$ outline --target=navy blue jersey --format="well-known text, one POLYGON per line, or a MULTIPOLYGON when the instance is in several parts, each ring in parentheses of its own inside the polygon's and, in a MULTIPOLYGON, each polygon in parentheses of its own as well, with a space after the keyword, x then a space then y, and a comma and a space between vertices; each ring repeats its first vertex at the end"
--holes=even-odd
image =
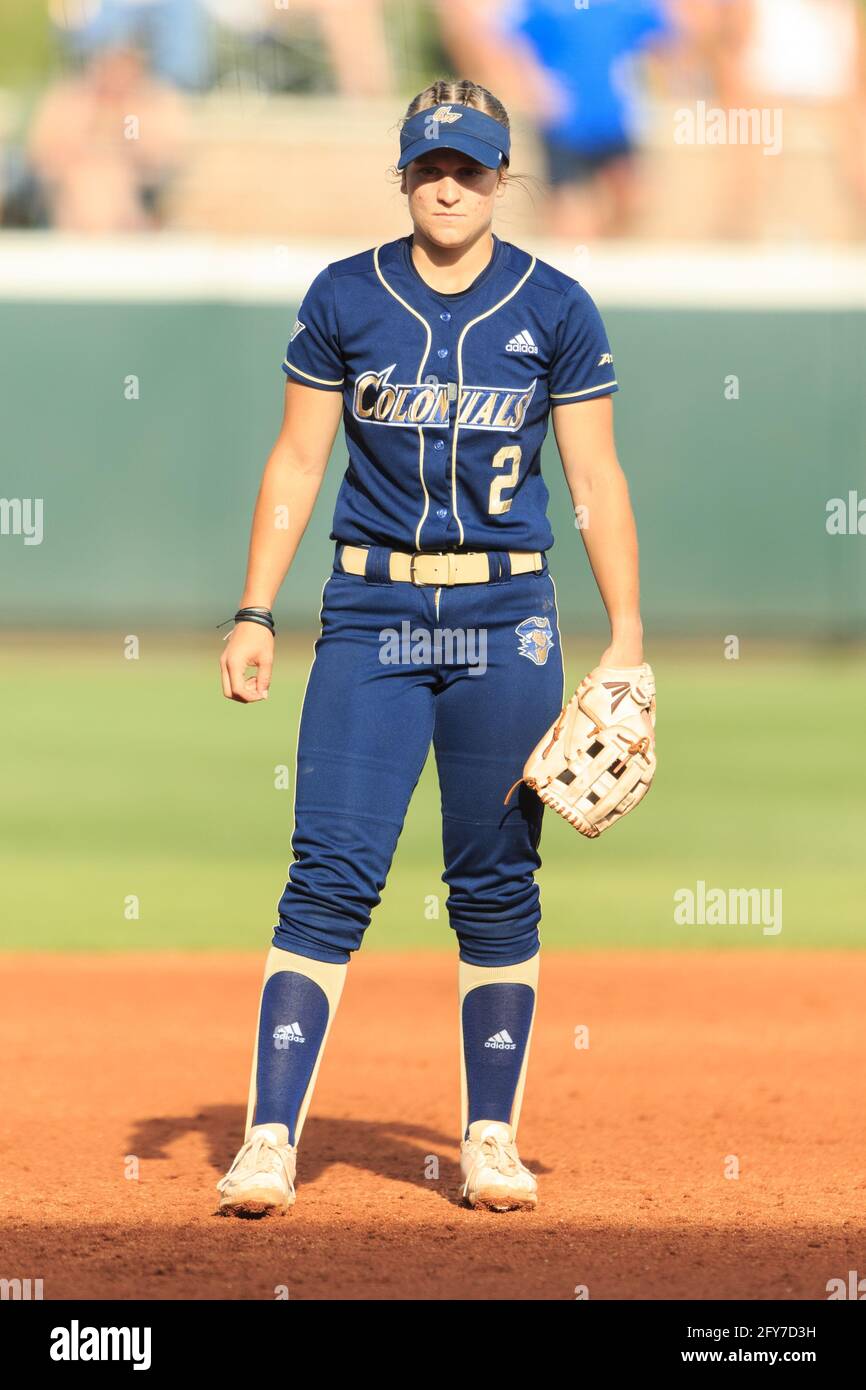
POLYGON ((546 513, 548 494, 541 472, 541 451, 552 406, 612 393, 617 387, 611 352, 601 317, 591 298, 577 281, 519 248, 494 236, 492 259, 470 287, 458 294, 444 294, 429 287, 412 264, 410 235, 328 265, 313 282, 303 300, 282 367, 288 376, 310 387, 343 392, 343 416, 349 461, 337 500, 331 538, 346 543, 389 546, 401 550, 548 550, 554 541, 546 513))

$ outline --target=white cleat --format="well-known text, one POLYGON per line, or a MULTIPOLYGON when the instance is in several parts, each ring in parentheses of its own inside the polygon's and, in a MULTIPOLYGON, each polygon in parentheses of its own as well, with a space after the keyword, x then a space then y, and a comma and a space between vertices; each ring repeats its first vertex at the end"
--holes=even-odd
POLYGON ((464 1199, 471 1207, 497 1211, 535 1208, 537 1204, 537 1182, 535 1177, 520 1161, 516 1146, 512 1139, 510 1126, 502 1122, 478 1121, 469 1126, 469 1138, 461 1143, 461 1171, 465 1181, 462 1192, 464 1199))
POLYGON ((227 1173, 215 1186, 221 1194, 219 1212, 226 1215, 259 1216, 271 1213, 284 1214, 295 1201, 296 1148, 289 1144, 287 1126, 280 1124, 263 1124, 253 1126, 227 1173))

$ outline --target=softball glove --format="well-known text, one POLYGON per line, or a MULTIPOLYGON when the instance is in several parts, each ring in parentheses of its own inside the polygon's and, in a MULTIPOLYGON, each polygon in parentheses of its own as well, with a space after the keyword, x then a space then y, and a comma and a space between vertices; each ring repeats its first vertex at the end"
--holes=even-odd
POLYGON ((556 720, 528 757, 521 778, 542 800, 588 838, 595 838, 634 808, 650 788, 656 768, 654 745, 655 711, 655 678, 649 663, 633 668, 597 667, 585 677, 556 720))

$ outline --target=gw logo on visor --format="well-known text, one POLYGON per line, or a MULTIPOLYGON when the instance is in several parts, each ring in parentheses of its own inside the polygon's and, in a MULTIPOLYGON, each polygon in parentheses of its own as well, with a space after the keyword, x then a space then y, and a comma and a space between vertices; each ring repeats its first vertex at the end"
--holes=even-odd
POLYGON ((453 111, 451 106, 447 105, 437 108, 430 117, 431 120, 444 123, 454 123, 462 118, 463 113, 453 111))

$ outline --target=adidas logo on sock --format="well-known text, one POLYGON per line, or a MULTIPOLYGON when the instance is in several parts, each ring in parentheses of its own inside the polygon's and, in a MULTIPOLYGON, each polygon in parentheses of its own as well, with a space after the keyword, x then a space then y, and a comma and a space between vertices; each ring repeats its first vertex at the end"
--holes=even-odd
POLYGON ((539 350, 529 331, 524 329, 512 337, 506 346, 506 351, 510 352, 532 354, 537 354, 539 350))
POLYGON ((306 1041, 298 1022, 276 1025, 273 1035, 275 1049, 285 1049, 292 1043, 302 1043, 306 1041))
POLYGON ((485 1047, 497 1050, 515 1050, 517 1045, 511 1038, 507 1030, 501 1030, 490 1037, 485 1043, 485 1047))

